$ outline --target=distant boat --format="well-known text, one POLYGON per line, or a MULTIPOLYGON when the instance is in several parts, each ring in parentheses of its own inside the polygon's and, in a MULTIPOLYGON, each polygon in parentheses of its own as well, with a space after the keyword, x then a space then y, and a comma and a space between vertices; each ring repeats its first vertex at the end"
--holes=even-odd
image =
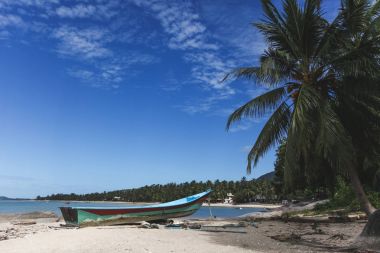
POLYGON ((64 219, 67 225, 80 226, 114 225, 143 221, 147 221, 158 220, 188 216, 196 212, 201 206, 211 192, 210 190, 194 195, 173 201, 154 205, 140 206, 112 207, 60 207, 64 219))

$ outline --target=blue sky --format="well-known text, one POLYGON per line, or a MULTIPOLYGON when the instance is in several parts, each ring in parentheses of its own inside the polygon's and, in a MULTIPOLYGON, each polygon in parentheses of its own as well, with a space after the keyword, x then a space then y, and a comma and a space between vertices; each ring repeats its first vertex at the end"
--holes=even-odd
MULTIPOLYGON (((226 119, 233 109, 266 90, 247 81, 220 82, 224 75, 234 67, 255 65, 265 46, 263 39, 250 24, 262 17, 260 1, 214 0, 191 1, 133 0, 0 0, 0 145, 0 195, 15 197, 32 197, 60 192, 66 193, 75 192, 80 193, 137 187, 148 184, 215 179, 237 180, 245 176, 246 156, 266 118, 245 121, 226 132, 225 127, 226 119)), ((274 152, 270 151, 248 178, 256 177, 273 169, 274 152)), ((327 1, 326 10, 336 10, 340 1, 327 1)))

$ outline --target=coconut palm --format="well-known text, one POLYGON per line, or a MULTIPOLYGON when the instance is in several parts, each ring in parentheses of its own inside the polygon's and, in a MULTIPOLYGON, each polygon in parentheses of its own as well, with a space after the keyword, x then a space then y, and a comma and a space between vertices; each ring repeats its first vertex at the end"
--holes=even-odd
POLYGON ((263 35, 269 45, 261 57, 259 67, 243 67, 235 70, 226 77, 245 78, 252 79, 268 88, 269 91, 253 99, 239 108, 229 116, 227 129, 234 123, 245 117, 260 117, 271 114, 248 155, 247 173, 250 173, 251 169, 268 150, 279 144, 282 139, 286 137, 287 143, 285 153, 285 182, 290 182, 293 174, 316 171, 315 159, 323 159, 336 173, 348 174, 362 208, 368 215, 375 211, 365 194, 358 175, 362 168, 362 161, 357 160, 362 148, 358 136, 365 136, 371 149, 376 146, 372 143, 380 122, 379 72, 380 68, 379 1, 372 5, 369 0, 350 0, 342 1, 341 9, 337 17, 330 23, 323 18, 320 0, 305 0, 303 7, 295 0, 284 0, 282 13, 278 10, 270 0, 261 0, 265 16, 262 21, 254 24, 263 35), (363 126, 350 127, 350 120, 360 119, 366 122, 363 126))

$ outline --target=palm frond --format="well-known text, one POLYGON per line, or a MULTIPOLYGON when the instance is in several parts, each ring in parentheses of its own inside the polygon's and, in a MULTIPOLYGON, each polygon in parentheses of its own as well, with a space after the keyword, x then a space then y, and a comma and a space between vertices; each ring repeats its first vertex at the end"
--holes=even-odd
POLYGON ((294 71, 294 60, 286 53, 272 48, 268 48, 264 52, 260 58, 260 67, 244 67, 238 68, 232 71, 224 77, 223 81, 230 77, 251 79, 260 83, 267 84, 272 87, 279 83, 284 81, 291 80, 293 75, 300 74, 294 71))
POLYGON ((341 9, 343 26, 344 25, 346 27, 348 32, 352 34, 363 31, 368 23, 368 17, 367 15, 370 9, 370 6, 369 1, 365 0, 343 0, 341 9))
POLYGON ((274 5, 270 0, 262 0, 262 4, 265 15, 265 19, 260 22, 254 24, 261 32, 264 36, 270 45, 271 46, 277 49, 280 49, 290 54, 294 57, 297 57, 297 47, 295 42, 286 29, 285 25, 286 23, 280 13, 274 5))
POLYGON ((260 158, 273 146, 280 143, 284 136, 286 136, 287 131, 290 121, 291 112, 285 100, 270 117, 261 131, 254 145, 248 155, 247 173, 250 174, 252 167, 252 160, 255 166, 260 158))
MULTIPOLYGON (((294 105, 294 109, 292 115, 292 127, 294 130, 296 132, 305 128, 307 129, 306 125, 308 125, 310 121, 313 121, 313 116, 315 111, 319 106, 321 102, 321 97, 319 93, 312 87, 308 85, 305 85, 300 88, 299 95, 294 105)), ((312 131, 312 129, 309 130, 312 131)))
POLYGON ((346 131, 339 117, 329 103, 324 103, 319 112, 320 122, 319 133, 316 139, 316 151, 325 159, 330 162, 331 166, 335 168, 341 172, 347 172, 347 170, 350 166, 354 167, 355 165, 354 153, 355 153, 350 137, 350 136, 346 131))
POLYGON ((274 110, 281 102, 283 98, 286 94, 286 87, 279 87, 263 94, 253 99, 244 105, 240 107, 231 114, 228 119, 226 129, 228 130, 232 124, 240 120, 244 117, 261 117, 265 115, 270 111, 274 110))

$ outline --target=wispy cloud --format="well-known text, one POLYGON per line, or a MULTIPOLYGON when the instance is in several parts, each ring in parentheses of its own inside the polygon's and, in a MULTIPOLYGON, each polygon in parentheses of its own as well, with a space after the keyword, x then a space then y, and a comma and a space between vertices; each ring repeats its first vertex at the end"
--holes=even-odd
POLYGON ((70 75, 79 79, 83 82, 88 84, 93 87, 107 88, 119 88, 119 84, 123 79, 123 75, 121 71, 121 67, 117 65, 103 65, 99 72, 99 69, 95 70, 91 69, 82 69, 78 68, 74 69, 69 69, 68 72, 70 75))
POLYGON ((216 53, 204 51, 206 52, 192 52, 185 55, 184 59, 189 62, 193 63, 192 72, 194 78, 199 82, 207 85, 214 89, 219 90, 224 90, 223 94, 234 94, 234 90, 228 85, 228 82, 222 82, 223 79, 227 72, 228 71, 235 66, 234 62, 229 60, 223 61, 216 53))
POLYGON ((1 27, 12 26, 20 26, 24 24, 24 23, 21 17, 15 15, 9 14, 0 14, 0 29, 1 27))
POLYGON ((92 18, 97 19, 106 18, 110 18, 118 14, 118 8, 121 6, 120 1, 116 0, 111 0, 107 1, 89 1, 89 3, 80 3, 75 5, 69 6, 60 6, 55 9, 56 15, 62 18, 72 18, 70 19, 79 18, 92 18))
POLYGON ((141 53, 135 50, 122 50, 117 43, 132 43, 134 38, 127 40, 126 36, 132 34, 135 38, 139 37, 136 29, 131 33, 129 27, 139 27, 135 21, 121 11, 126 5, 119 0, 107 0, 69 2, 60 0, 0 0, 0 39, 6 39, 13 35, 7 30, 2 28, 24 26, 26 32, 37 34, 36 38, 44 39, 48 38, 54 43, 55 51, 59 56, 71 61, 75 67, 69 67, 68 73, 86 83, 90 83, 94 87, 118 88, 120 84, 128 74, 136 73, 136 71, 125 71, 133 66, 151 64, 158 61, 157 57, 146 53, 141 53), (90 18, 90 22, 84 23, 78 22, 78 19, 90 18), (113 16, 117 16, 114 20, 106 22, 113 16), (28 22, 23 21, 23 16, 28 22))
POLYGON ((131 68, 138 65, 144 65, 153 64, 159 62, 159 58, 147 54, 136 52, 132 52, 123 56, 118 56, 108 59, 87 67, 87 68, 80 67, 74 68, 69 69, 68 72, 70 75, 77 78, 93 87, 110 88, 119 88, 121 82, 126 78, 126 73, 130 73, 132 71, 126 71, 131 68))
POLYGON ((82 18, 92 16, 96 11, 96 7, 92 5, 89 5, 80 4, 73 6, 73 7, 61 6, 56 9, 56 14, 61 17, 74 18, 82 18))
POLYGON ((253 25, 254 19, 260 18, 262 13, 260 8, 254 8, 254 3, 249 3, 248 6, 243 4, 232 4, 228 0, 221 3, 213 1, 203 1, 200 3, 201 7, 201 15, 207 22, 214 25, 213 37, 221 41, 221 43, 230 48, 228 52, 231 57, 239 60, 239 65, 252 64, 257 63, 258 56, 263 52, 266 47, 266 44, 263 37, 253 25), (249 8, 250 5, 253 8, 249 8), (240 15, 236 15, 237 12, 240 15))
POLYGON ((62 55, 67 56, 77 56, 82 57, 88 59, 98 58, 102 58, 107 57, 112 55, 112 51, 105 47, 106 43, 109 41, 106 30, 95 28, 80 29, 73 27, 66 26, 62 26, 54 30, 52 36, 59 40, 57 52, 62 55))
POLYGON ((233 60, 227 60, 222 57, 221 48, 219 44, 209 36, 210 33, 207 28, 203 23, 199 15, 191 4, 191 2, 175 2, 140 0, 134 0, 135 4, 141 7, 150 9, 154 17, 159 20, 163 29, 169 37, 167 43, 167 47, 171 49, 185 51, 183 58, 186 62, 191 63, 191 72, 194 82, 202 85, 205 89, 210 91, 211 96, 195 104, 189 104, 181 107, 184 111, 191 114, 195 113, 208 111, 217 101, 226 99, 235 93, 234 89, 230 87, 228 82, 221 82, 226 73, 237 65, 233 60))
POLYGON ((0 6, 2 7, 11 5, 22 6, 32 6, 41 7, 45 7, 51 4, 57 4, 61 1, 59 0, 0 0, 0 6))
POLYGON ((169 34, 170 36, 168 44, 169 48, 186 50, 191 49, 219 49, 217 44, 209 42, 207 37, 206 28, 201 22, 198 14, 193 11, 190 2, 177 2, 173 1, 171 2, 151 0, 134 0, 135 4, 141 7, 150 8, 160 22, 165 32, 169 34))
MULTIPOLYGON (((72 66, 68 68, 68 74, 95 87, 108 87, 117 88, 129 77, 140 71, 132 66, 153 64, 159 61, 155 53, 159 54, 171 50, 179 53, 183 60, 184 69, 189 70, 188 75, 183 75, 179 78, 167 78, 167 82, 161 88, 167 91, 178 91, 184 87, 193 86, 202 91, 201 99, 188 100, 178 107, 190 114, 214 110, 218 104, 239 93, 238 88, 232 86, 230 82, 220 82, 231 69, 253 61, 265 45, 255 33, 247 33, 247 29, 251 29, 248 23, 237 27, 238 22, 229 16, 219 17, 219 8, 224 8, 223 13, 228 12, 227 5, 212 1, 196 3, 189 1, 139 0, 98 0, 94 1, 84 0, 73 1, 57 0, 0 0, 0 39, 5 40, 14 34, 8 31, 7 27, 25 27, 25 32, 34 33, 41 40, 48 38, 53 44, 54 52, 64 59, 72 62, 72 66), (159 28, 151 25, 155 21, 159 24, 159 28), (209 2, 210 8, 204 8, 209 2), (142 53, 145 48, 149 48, 142 53)), ((242 6, 238 12, 234 11, 232 17, 250 15, 250 11, 244 11, 242 6)))
POLYGON ((217 92, 205 98, 194 100, 188 101, 185 105, 181 105, 175 106, 188 114, 192 114, 201 113, 207 112, 217 104, 217 103, 230 97, 230 93, 219 92, 217 92))

